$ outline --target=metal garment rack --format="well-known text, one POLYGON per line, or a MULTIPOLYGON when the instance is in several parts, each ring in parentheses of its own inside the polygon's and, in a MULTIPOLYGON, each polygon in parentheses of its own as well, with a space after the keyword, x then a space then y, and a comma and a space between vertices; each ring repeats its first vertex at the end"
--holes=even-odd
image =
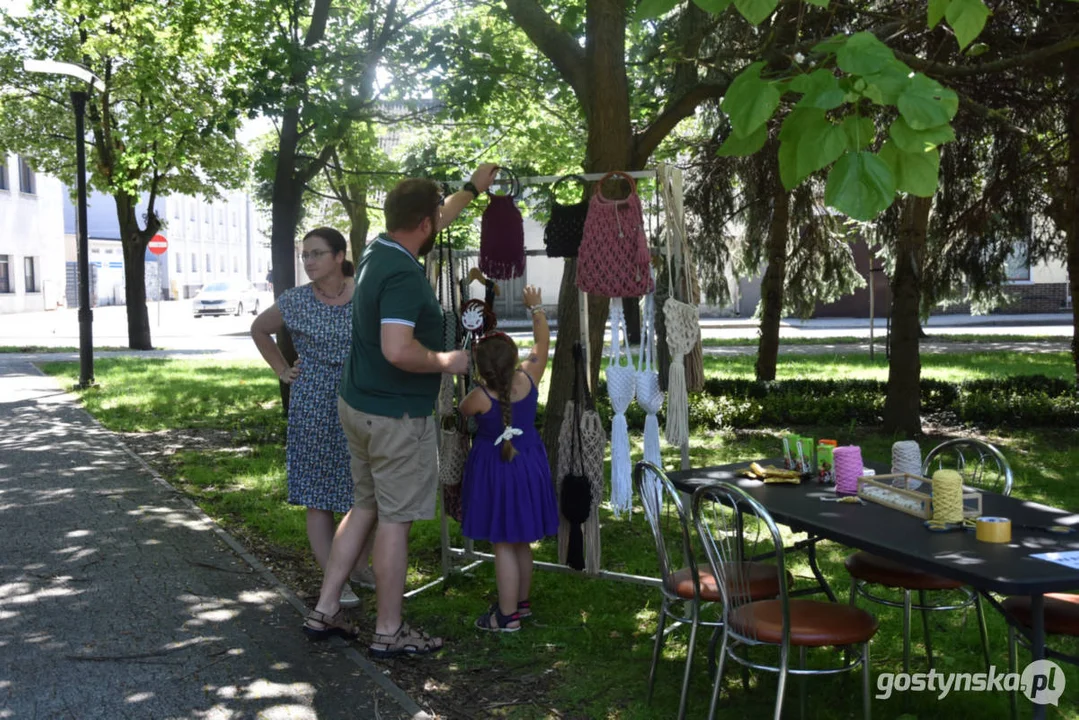
MULTIPOLYGON (((464 572, 472 569, 484 562, 493 562, 494 554, 475 551, 473 540, 466 538, 464 547, 453 547, 450 543, 448 518, 440 496, 440 522, 442 575, 431 582, 405 593, 404 598, 413 597, 444 582, 454 570, 451 558, 455 556, 464 558, 468 563, 457 570, 464 572)), ((660 578, 601 570, 594 573, 579 571, 562 564, 540 561, 535 561, 533 567, 538 569, 593 578, 598 578, 649 586, 658 586, 663 583, 660 578)), ((586 368, 590 360, 587 294, 578 289, 578 302, 580 335, 579 339, 584 350, 586 368)), ((516 179, 520 187, 551 184, 565 176, 528 176, 516 179)), ((656 170, 650 169, 625 173, 637 180, 658 178, 656 170)), ((688 440, 681 448, 683 470, 689 469, 688 440)), ((609 173, 588 173, 577 175, 587 181, 598 181, 609 173)), ((463 187, 464 181, 443 183, 446 187, 451 189, 463 187)), ((544 251, 527 251, 526 256, 545 255, 544 251)), ((509 182, 495 180, 495 185, 509 182)), ((586 373, 587 380, 591 373, 586 373)))

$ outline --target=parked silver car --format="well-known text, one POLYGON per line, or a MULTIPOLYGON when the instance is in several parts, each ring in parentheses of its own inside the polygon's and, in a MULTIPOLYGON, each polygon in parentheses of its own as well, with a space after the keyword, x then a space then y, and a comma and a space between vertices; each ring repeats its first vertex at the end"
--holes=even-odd
POLYGON ((246 311, 257 315, 259 311, 259 300, 257 291, 250 281, 224 281, 211 283, 200 289, 193 299, 193 313, 195 318, 199 318, 205 315, 222 315, 233 314, 239 316, 246 311))

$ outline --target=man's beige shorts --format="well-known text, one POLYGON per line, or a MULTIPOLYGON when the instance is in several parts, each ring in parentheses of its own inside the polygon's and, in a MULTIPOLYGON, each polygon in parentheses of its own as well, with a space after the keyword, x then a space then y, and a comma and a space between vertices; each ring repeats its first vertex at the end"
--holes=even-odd
POLYGON ((339 397, 338 408, 341 425, 347 438, 351 459, 351 471, 354 484, 354 507, 377 510, 379 520, 387 522, 407 522, 434 518, 438 481, 435 425, 433 416, 417 418, 395 418, 369 414, 356 410, 339 397))

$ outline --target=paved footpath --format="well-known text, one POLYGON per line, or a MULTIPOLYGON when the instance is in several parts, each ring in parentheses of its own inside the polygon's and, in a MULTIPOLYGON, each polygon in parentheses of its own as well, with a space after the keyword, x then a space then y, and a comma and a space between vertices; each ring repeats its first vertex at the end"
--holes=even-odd
POLYGON ((230 718, 354 718, 395 720, 428 717, 356 649, 341 642, 312 644, 300 633, 302 603, 239 545, 183 496, 169 486, 78 406, 77 401, 25 360, 0 358, 0 718, 230 718))

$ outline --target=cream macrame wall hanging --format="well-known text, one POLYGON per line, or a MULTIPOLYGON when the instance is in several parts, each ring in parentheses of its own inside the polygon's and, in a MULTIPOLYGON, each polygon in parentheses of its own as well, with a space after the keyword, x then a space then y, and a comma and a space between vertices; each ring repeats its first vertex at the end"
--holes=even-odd
POLYGON ((682 445, 688 442, 689 435, 688 418, 688 395, 685 376, 684 357, 693 350, 700 337, 699 306, 674 299, 679 285, 675 285, 675 265, 684 274, 686 267, 684 211, 682 204, 682 179, 680 173, 672 173, 670 166, 662 165, 657 168, 657 182, 667 215, 666 232, 668 281, 670 294, 663 307, 669 349, 671 354, 670 370, 668 384, 668 401, 666 439, 671 445, 682 445))

